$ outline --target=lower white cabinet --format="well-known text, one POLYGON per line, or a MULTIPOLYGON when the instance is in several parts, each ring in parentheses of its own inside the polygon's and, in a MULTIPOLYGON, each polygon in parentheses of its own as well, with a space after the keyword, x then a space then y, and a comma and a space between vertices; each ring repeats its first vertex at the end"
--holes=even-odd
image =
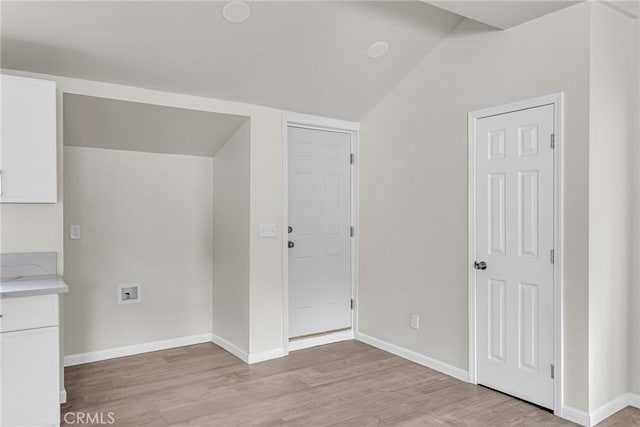
POLYGON ((2 310, 0 341, 0 421, 1 427, 58 426, 60 419, 60 401, 59 329, 57 317, 58 295, 43 295, 2 299, 0 303, 2 310), (55 317, 50 312, 43 316, 42 307, 55 307, 55 317), (26 329, 22 327, 39 326, 26 329))

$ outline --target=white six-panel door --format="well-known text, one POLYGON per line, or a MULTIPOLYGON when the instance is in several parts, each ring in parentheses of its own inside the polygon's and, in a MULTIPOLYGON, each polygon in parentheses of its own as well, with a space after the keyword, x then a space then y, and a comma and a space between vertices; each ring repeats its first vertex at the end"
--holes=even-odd
POLYGON ((554 150, 551 145, 553 131, 554 105, 547 105, 477 120, 475 140, 476 158, 476 262, 486 262, 486 269, 476 269, 476 366, 478 383, 497 389, 548 408, 553 408, 554 392, 552 373, 553 354, 554 294, 553 248, 554 242, 554 150))
POLYGON ((351 134, 347 133, 288 126, 288 205, 289 224, 292 229, 287 238, 294 246, 289 248, 289 337, 298 337, 351 327, 351 168, 350 160, 351 146, 351 134))

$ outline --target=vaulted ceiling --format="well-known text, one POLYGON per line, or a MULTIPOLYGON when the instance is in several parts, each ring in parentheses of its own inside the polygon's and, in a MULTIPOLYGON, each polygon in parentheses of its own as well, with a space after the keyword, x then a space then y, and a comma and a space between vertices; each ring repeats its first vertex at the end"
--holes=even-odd
MULTIPOLYGON (((230 23, 222 18, 222 9, 228 2, 216 1, 1 1, 0 62, 3 68, 81 78, 262 105, 293 111, 354 120, 360 119, 438 45, 465 16, 503 30, 583 0, 543 0, 501 1, 488 0, 360 1, 249 1, 251 16, 243 23, 230 23), (367 48, 377 40, 389 43, 388 55, 375 59, 366 56, 367 48)), ((638 0, 605 0, 607 4, 631 16, 638 15, 638 0)))
POLYGON ((186 1, 96 2, 92 1, 44 2, 2 1, 1 58, 3 68, 46 73, 270 106, 287 110, 355 120, 360 119, 437 45, 462 20, 459 16, 419 1, 334 2, 330 1, 251 1, 251 16, 244 23, 229 23, 222 18, 224 2, 186 1), (366 55, 367 48, 375 41, 387 41, 391 49, 386 56, 374 60, 366 55))

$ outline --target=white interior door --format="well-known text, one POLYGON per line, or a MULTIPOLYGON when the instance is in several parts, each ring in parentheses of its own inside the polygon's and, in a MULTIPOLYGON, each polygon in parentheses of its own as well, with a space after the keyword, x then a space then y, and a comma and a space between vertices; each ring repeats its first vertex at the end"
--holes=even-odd
POLYGON ((485 262, 486 266, 476 264, 476 366, 478 383, 491 387, 548 408, 553 408, 553 312, 554 285, 553 264, 554 234, 554 151, 552 147, 554 106, 547 105, 477 120, 475 140, 476 156, 476 263, 485 262))
POLYGON ((289 225, 292 230, 289 234, 289 337, 298 337, 351 327, 351 168, 350 160, 351 146, 351 134, 338 132, 289 126, 288 131, 288 163, 289 177, 288 205, 289 225))

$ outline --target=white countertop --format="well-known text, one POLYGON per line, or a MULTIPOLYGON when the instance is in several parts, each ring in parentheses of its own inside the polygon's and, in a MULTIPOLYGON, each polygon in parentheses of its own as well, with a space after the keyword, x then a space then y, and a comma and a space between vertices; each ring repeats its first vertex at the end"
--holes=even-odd
POLYGON ((67 285, 63 280, 61 276, 33 276, 1 281, 0 284, 0 298, 8 298, 41 295, 66 293, 70 290, 67 285))

